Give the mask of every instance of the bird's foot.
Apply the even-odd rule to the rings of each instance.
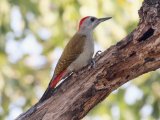
[[[90,62],[89,70],[91,68],[95,68],[96,64],[94,58],[92,58]]]
[[[99,57],[102,52],[100,49],[99,51],[97,51],[94,57],[94,58],[91,59],[90,64],[89,70],[91,68],[95,68],[96,66],[96,57]]]
[[[95,55],[94,58],[95,58],[99,56],[101,56],[99,55],[103,52],[100,50],[98,50]]]

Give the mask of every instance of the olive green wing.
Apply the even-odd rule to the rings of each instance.
[[[58,75],[66,69],[67,69],[68,66],[80,55],[83,50],[84,45],[86,37],[85,35],[77,34],[76,33],[68,43],[64,49],[64,50],[57,64],[55,69],[54,74],[56,76]]]

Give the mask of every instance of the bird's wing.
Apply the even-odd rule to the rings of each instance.
[[[54,72],[54,76],[56,76],[60,74],[62,72],[79,56],[83,50],[84,45],[86,37],[86,35],[77,34],[76,33],[68,43],[64,49],[64,50],[57,64]]]
[[[68,43],[65,48],[58,62],[54,72],[53,78],[51,80],[47,89],[41,98],[39,102],[42,102],[49,98],[53,93],[53,91],[55,87],[59,81],[61,77],[61,73],[62,75],[63,73],[70,64],[80,55],[83,50],[83,48],[85,41],[86,37],[85,35],[75,34],[72,38]]]

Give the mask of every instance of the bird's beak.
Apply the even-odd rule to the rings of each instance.
[[[94,24],[92,28],[94,28],[100,24],[100,23],[110,19],[113,17],[106,17],[104,18],[100,18],[96,19],[96,22],[95,20]]]
[[[113,17],[107,17],[103,18],[99,18],[98,20],[98,24],[99,23],[103,22],[112,18]]]

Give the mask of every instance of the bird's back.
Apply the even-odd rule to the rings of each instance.
[[[86,35],[76,33],[71,39],[68,43],[64,49],[64,50],[57,64],[54,72],[54,76],[56,76],[60,74],[62,72],[67,69],[67,68],[72,62],[78,58],[78,57],[82,52],[84,47],[86,36]]]

